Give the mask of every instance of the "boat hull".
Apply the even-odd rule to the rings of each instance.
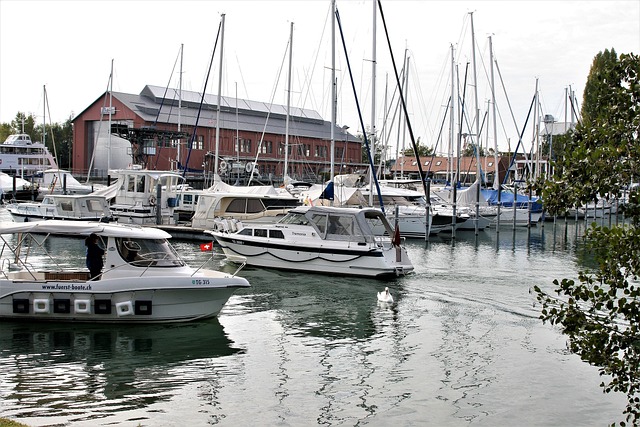
[[[261,241],[239,240],[237,236],[221,233],[212,233],[220,245],[228,260],[253,266],[298,271],[338,275],[346,275],[372,277],[381,277],[398,276],[406,274],[414,269],[409,261],[405,248],[390,246],[360,246],[355,242],[348,248],[339,249],[329,246],[323,247],[269,243]]]
[[[245,279],[220,273],[216,276],[162,277],[135,277],[106,279],[94,281],[81,280],[77,278],[87,273],[50,273],[64,279],[47,280],[50,276],[46,276],[45,280],[30,280],[25,278],[7,279],[0,280],[0,319],[39,321],[64,321],[102,323],[150,323],[183,322],[213,317],[217,315],[230,297],[237,289],[250,286]]]

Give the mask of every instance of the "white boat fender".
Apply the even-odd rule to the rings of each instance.
[[[74,302],[74,313],[79,314],[90,314],[91,312],[91,302],[90,300],[80,299],[76,299]]]
[[[133,305],[131,301],[123,301],[125,302],[120,302],[115,304],[116,310],[116,314],[120,317],[124,316],[133,315],[134,313]]]
[[[46,299],[34,299],[33,301],[33,305],[34,313],[39,314],[46,314],[50,313],[50,302],[48,298]]]

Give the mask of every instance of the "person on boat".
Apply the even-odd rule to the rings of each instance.
[[[94,233],[93,233],[85,239],[85,246],[87,247],[86,254],[86,265],[90,272],[90,280],[93,280],[98,277],[101,273],[104,264],[103,257],[106,251],[98,245],[99,240],[98,236]]]

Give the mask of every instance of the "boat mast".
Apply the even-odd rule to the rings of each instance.
[[[288,73],[287,94],[287,110],[285,126],[285,152],[283,182],[285,186],[288,184],[290,179],[288,175],[288,162],[289,140],[290,107],[291,87],[292,59],[293,28],[294,24],[295,23],[291,22],[290,27],[289,54],[289,69]]]
[[[499,172],[498,155],[497,132],[496,104],[495,91],[494,74],[494,70],[493,63],[494,65],[492,42],[492,37],[489,35],[490,63],[491,92],[492,100],[492,112],[494,144],[494,164],[495,170],[494,174],[493,189],[498,191],[499,185]]]
[[[219,179],[218,172],[219,150],[220,122],[221,98],[222,75],[223,65],[223,57],[224,35],[224,30],[225,16],[224,12],[221,16],[221,31],[220,60],[217,102],[216,125],[215,155],[214,160],[214,182]]]
[[[480,146],[479,142],[480,138],[479,113],[478,94],[477,68],[476,65],[475,33],[474,29],[473,12],[470,12],[471,18],[471,27],[472,49],[472,62],[474,82],[474,88],[475,114],[475,129],[476,163],[476,180],[480,179],[480,167],[479,156]]]
[[[183,62],[183,48],[184,44],[181,44],[180,53],[180,66],[179,77],[178,100],[178,118],[177,129],[180,134],[181,131],[181,120],[182,98],[182,84]],[[177,168],[179,169],[181,150],[181,138],[178,138],[177,145],[177,149],[176,158]]]
[[[330,168],[330,180],[332,183],[334,179],[335,155],[335,134],[334,130],[336,125],[337,117],[337,99],[336,88],[335,65],[335,16],[336,4],[335,0],[331,0],[331,14],[332,18],[331,23],[331,125]]]
[[[369,206],[373,206],[373,188],[374,178],[373,167],[375,163],[376,129],[375,125],[376,117],[375,105],[376,99],[376,64],[377,60],[376,55],[376,26],[377,4],[377,0],[373,0],[373,11],[372,34],[372,101],[370,138],[371,142],[371,146],[370,147],[372,159],[374,160],[370,166],[369,177]]]
[[[408,104],[408,95],[409,97],[408,84],[409,62],[410,58],[407,47],[405,49],[405,69],[403,83],[403,88],[401,88],[405,95],[405,103]],[[406,137],[406,118],[403,116],[400,117],[404,119],[403,121],[402,132],[402,152],[404,153],[406,149],[406,143],[405,145]],[[404,179],[404,161],[401,166],[402,168],[402,176]]]
[[[113,98],[112,94],[113,90],[113,58],[111,64],[110,80],[109,95],[109,103],[108,126],[108,134],[107,157],[107,174],[109,174],[110,167],[111,151],[111,140],[112,112]]]
[[[451,72],[450,97],[451,99],[449,108],[450,122],[448,155],[449,159],[447,169],[448,167],[448,176],[449,182],[452,187],[454,182],[453,169],[453,160],[455,129],[455,124],[454,107],[456,102],[455,93],[455,61],[453,44],[450,45],[451,57]]]
[[[480,133],[479,116],[480,112],[478,100],[478,84],[476,66],[475,35],[473,19],[473,12],[471,12],[472,51],[474,82],[474,92],[476,113],[475,118],[476,130],[475,135],[476,133],[476,181],[477,185],[475,205],[476,209],[475,228],[475,234],[478,235],[479,228],[478,219],[480,218],[479,207],[479,202],[481,191],[480,187],[484,181],[481,177],[480,154]]]

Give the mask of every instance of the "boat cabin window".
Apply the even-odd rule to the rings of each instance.
[[[133,192],[135,189],[135,176],[127,176],[126,179],[127,187],[127,191],[129,192]]]
[[[247,199],[247,205],[246,212],[249,213],[259,213],[265,211],[265,208],[260,199]]]
[[[62,201],[61,203],[60,201],[59,207],[60,207],[62,211],[69,212],[73,211],[73,207],[72,202],[68,201]]]
[[[137,181],[136,192],[143,193],[141,192],[145,192],[145,176],[140,176],[138,180]]]
[[[284,239],[284,235],[282,231],[280,230],[276,230],[272,229],[270,230],[269,231],[269,237],[271,238]]]
[[[121,257],[128,263],[134,266],[143,267],[168,267],[183,266],[184,262],[179,257],[175,251],[169,244],[166,239],[143,239],[121,238],[116,238],[116,246]]]
[[[263,199],[262,202],[267,210],[288,209],[294,208],[300,206],[300,204],[297,199]]]
[[[278,221],[278,222],[282,224],[301,225],[308,225],[309,221],[306,216],[302,213],[298,212],[289,212],[288,214]]]
[[[240,199],[235,199],[230,202],[226,210],[226,212],[231,213],[245,213],[246,201],[246,199],[242,198],[238,198]]]
[[[239,235],[243,235],[250,236],[252,235],[252,231],[254,231],[250,228],[243,228],[242,230],[238,232]]]
[[[365,241],[364,236],[358,224],[357,224],[355,216],[351,215],[336,215],[330,214],[328,217],[328,224],[326,236],[325,238],[329,240],[340,240],[361,241]]]
[[[90,212],[102,212],[103,210],[102,204],[97,200],[87,200],[86,202],[87,210]]]
[[[318,230],[320,235],[325,235],[325,234],[327,227],[327,215],[321,214],[314,214],[310,220],[314,223]]]
[[[258,237],[262,237],[266,238],[267,236],[267,230],[265,229],[254,229],[254,236]]]

